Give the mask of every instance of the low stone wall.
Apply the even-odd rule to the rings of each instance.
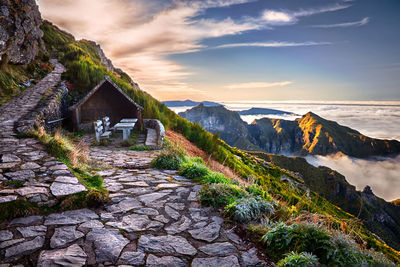
[[[157,137],[156,140],[156,148],[160,149],[163,145],[163,141],[165,136],[165,129],[163,125],[159,120],[153,119],[144,119],[143,121],[143,125],[145,129],[150,128],[155,130],[156,132]]]
[[[21,118],[16,124],[16,131],[20,133],[26,132],[33,129],[35,125],[39,127],[44,126],[45,130],[49,132],[53,131],[61,126],[62,121],[59,119],[65,118],[68,114],[68,90],[64,82],[60,82],[51,94],[47,97],[40,101],[36,107],[30,112],[26,115]],[[61,121],[50,123],[48,122],[59,120]]]

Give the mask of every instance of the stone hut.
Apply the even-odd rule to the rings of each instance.
[[[107,115],[110,119],[111,126],[117,123],[124,118],[137,118],[138,120],[135,126],[141,129],[143,124],[143,120],[142,115],[143,107],[142,107],[136,103],[126,94],[107,76],[82,99],[77,103],[69,108],[71,114],[73,129],[76,130],[89,130],[93,128],[93,121],[101,119]]]

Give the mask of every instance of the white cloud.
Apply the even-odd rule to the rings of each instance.
[[[264,12],[263,16],[262,16],[264,20],[271,24],[285,23],[289,23],[294,21],[294,17],[287,13],[279,11],[268,10]]]
[[[245,47],[291,47],[308,46],[329,45],[333,43],[327,42],[311,42],[313,41],[305,42],[278,42],[274,41],[272,42],[267,42],[247,43],[238,43],[226,44],[215,47],[218,48],[224,48]]]
[[[336,4],[336,5],[318,8],[306,9],[301,9],[297,11],[287,11],[279,10],[281,11],[273,10],[265,10],[263,13],[262,18],[267,24],[274,25],[283,25],[292,24],[297,22],[299,17],[309,16],[322,13],[338,11],[344,9],[348,8],[352,5],[346,4]]]
[[[315,25],[310,26],[312,27],[317,28],[336,28],[353,27],[357,27],[365,25],[369,23],[370,19],[369,17],[366,17],[359,21],[349,22],[334,24]]]
[[[349,8],[352,5],[346,4],[337,4],[335,5],[318,8],[306,9],[300,9],[300,10],[293,13],[291,14],[295,17],[298,17],[309,16],[322,13],[333,12]]]
[[[262,88],[279,87],[286,86],[294,83],[291,81],[283,81],[281,82],[251,82],[239,83],[233,84],[226,86],[226,88],[231,89],[253,89]]]

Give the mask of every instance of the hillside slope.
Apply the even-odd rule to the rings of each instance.
[[[300,173],[306,185],[311,189],[340,207],[346,211],[361,219],[371,231],[377,234],[386,241],[390,245],[399,250],[400,248],[400,207],[384,200],[374,195],[372,191],[368,186],[361,192],[356,190],[354,186],[348,183],[343,175],[327,167],[322,166],[315,167],[308,163],[304,158],[298,157],[288,157],[280,155],[258,152],[252,152],[250,153],[264,159],[284,169]]]
[[[93,42],[85,40],[76,41],[70,34],[62,31],[49,22],[45,22],[42,27],[47,50],[53,55],[57,55],[59,59],[65,66],[67,70],[63,77],[68,81],[71,92],[71,97],[79,99],[107,75],[133,99],[144,108],[144,116],[148,118],[155,118],[161,120],[166,127],[179,133],[217,161],[229,168],[235,173],[245,179],[256,182],[271,194],[277,196],[289,206],[296,205],[300,211],[304,211],[331,216],[340,221],[353,220],[353,217],[314,192],[310,192],[308,196],[304,196],[304,188],[288,187],[287,183],[281,180],[282,175],[289,175],[276,166],[271,166],[260,161],[253,157],[248,155],[237,149],[231,147],[217,137],[219,135],[212,135],[202,128],[199,124],[190,122],[177,115],[147,93],[139,89],[129,76],[119,69],[109,70],[102,62],[101,58]],[[400,261],[400,255],[374,238],[363,226],[358,233],[367,242],[368,246],[384,252],[396,261]],[[238,126],[237,135],[245,136],[246,130],[235,112],[235,122]],[[230,127],[237,127],[233,123]],[[239,143],[240,139],[235,141]]]
[[[341,152],[347,155],[360,158],[365,158],[373,156],[386,156],[400,153],[400,143],[396,140],[383,140],[371,138],[364,135],[355,130],[332,121],[326,120],[311,112],[309,112],[301,117],[293,121],[278,119],[263,118],[254,121],[251,125],[247,125],[234,111],[230,111],[223,107],[214,108],[201,106],[197,106],[187,111],[179,114],[183,117],[191,121],[199,123],[206,129],[213,133],[219,133],[222,139],[232,146],[247,150],[261,150],[269,153],[307,155],[307,154],[318,155],[326,155],[334,153]],[[236,134],[232,135],[232,128]],[[237,140],[241,136],[241,143]]]

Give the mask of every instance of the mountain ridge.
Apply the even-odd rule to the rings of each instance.
[[[323,118],[312,112],[308,112],[301,117],[293,121],[278,119],[263,118],[254,120],[249,126],[239,117],[237,117],[236,112],[228,110],[222,106],[217,109],[201,106],[197,106],[189,110],[178,114],[193,122],[199,123],[208,130],[214,133],[219,133],[222,139],[229,144],[245,150],[260,150],[268,153],[304,155],[326,155],[341,152],[347,155],[359,158],[366,158],[374,156],[390,156],[400,153],[400,142],[396,140],[383,140],[368,137],[353,129]],[[227,137],[227,131],[240,131],[240,137],[244,138],[247,142],[237,143],[237,136],[231,138]]]

